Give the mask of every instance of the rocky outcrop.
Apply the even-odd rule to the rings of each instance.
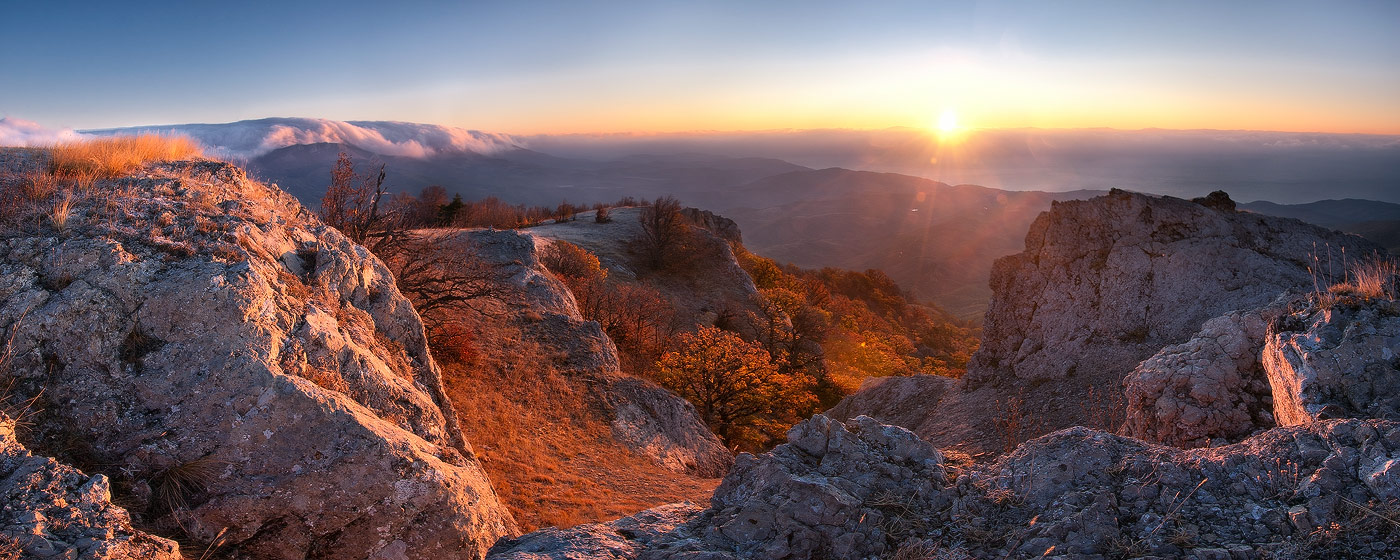
[[[1262,308],[1287,291],[1313,290],[1314,278],[1308,267],[1324,263],[1329,249],[1341,271],[1342,248],[1353,258],[1382,250],[1365,240],[1292,220],[1231,211],[1218,196],[1209,207],[1179,199],[1116,191],[1087,201],[1056,202],[1031,225],[1024,252],[998,260],[990,279],[994,294],[985,322],[983,340],[957,390],[947,391],[940,400],[921,403],[929,413],[916,430],[939,446],[965,445],[975,452],[1005,451],[1015,441],[1071,425],[1086,425],[1114,431],[1122,421],[1121,387],[1125,378],[1142,362],[1167,346],[1186,343],[1158,362],[1193,359],[1190,341],[1206,321],[1232,311]],[[1177,403],[1163,402],[1166,414],[1195,416],[1210,396],[1200,392]],[[1259,419],[1257,405],[1242,401],[1221,404],[1226,410],[1243,406],[1250,418]],[[860,408],[846,411],[888,421],[879,410]],[[1201,442],[1199,432],[1168,436],[1178,442]],[[1201,422],[1230,423],[1229,433],[1239,433],[1235,420],[1200,418]],[[1229,369],[1223,355],[1202,368]],[[1153,383],[1180,385],[1181,381],[1158,380]],[[1142,407],[1151,397],[1139,395]]]
[[[532,534],[494,549],[492,558],[669,559],[942,557],[947,558],[1090,558],[1103,557],[1252,558],[1339,557],[1382,558],[1400,554],[1400,529],[1382,516],[1400,506],[1400,423],[1375,420],[1323,421],[1305,427],[1277,428],[1236,444],[1206,449],[1180,450],[1076,426],[1028,442],[992,464],[958,473],[933,448],[906,430],[859,417],[844,424],[819,416],[791,430],[788,443],[757,457],[742,455],[708,507],[682,523],[655,515],[603,525]]]
[[[380,260],[320,222],[286,193],[246,179],[241,169],[220,162],[192,161],[157,165],[128,178],[100,183],[75,201],[65,227],[34,226],[0,235],[0,326],[14,332],[12,368],[19,398],[36,398],[35,430],[28,439],[83,468],[97,468],[144,511],[149,526],[179,526],[195,540],[209,542],[222,532],[227,549],[259,558],[347,557],[434,558],[449,553],[478,558],[497,538],[514,533],[514,525],[459,431],[416,314]]]
[[[1091,377],[1122,376],[1165,345],[1187,341],[1205,321],[1230,311],[1263,307],[1285,291],[1312,288],[1314,278],[1309,271],[1314,255],[1328,247],[1340,256],[1343,247],[1354,257],[1382,249],[1361,239],[1292,220],[1215,209],[1178,199],[1115,191],[1109,195],[1085,201],[1057,202],[1031,225],[1024,252],[998,260],[991,279],[994,297],[986,317],[983,343],[969,366],[968,379],[973,385],[1001,380],[1014,384],[1063,380],[1081,371]]]
[[[1124,379],[1126,416],[1121,433],[1132,437],[1184,448],[1198,447],[1238,440],[1254,432],[1274,426],[1271,390],[1259,358],[1269,320],[1262,310],[1233,312],[1206,322],[1201,330],[1184,343],[1168,346],[1140,364]]]
[[[1272,324],[1263,351],[1263,361],[1271,384],[1276,418],[1280,425],[1298,425],[1331,418],[1377,418],[1400,421],[1400,304],[1392,301],[1366,301],[1358,299],[1345,299],[1324,309],[1315,306],[1284,317]]]
[[[1394,508],[1399,487],[1400,425],[1394,422],[1349,420],[1270,430],[1238,444],[1208,449],[1178,450],[1082,428],[1071,428],[1028,442],[984,471],[959,480],[959,489],[985,487],[963,502],[970,527],[985,526],[996,536],[983,545],[982,553],[1026,558],[1042,556],[1083,557],[1093,555],[1215,558],[1290,557],[1301,552],[1329,557],[1386,557],[1400,552],[1400,530],[1362,509]]]
[[[50,458],[34,456],[15,439],[15,420],[0,412],[0,504],[0,558],[73,558],[83,560],[178,560],[182,557],[175,542],[134,530],[127,511],[111,503],[109,479],[101,474],[90,476]]]
[[[518,322],[525,336],[545,349],[546,354],[556,357],[554,363],[567,377],[581,384],[592,402],[601,407],[609,420],[613,437],[628,448],[649,457],[670,470],[710,478],[722,476],[732,462],[732,455],[706,426],[691,403],[651,382],[621,373],[616,346],[597,322],[583,319],[571,292],[539,263],[536,236],[515,231],[471,230],[451,234],[463,236],[485,261],[498,268],[505,288],[491,298],[494,304],[503,306]]]
[[[703,210],[695,208],[684,208],[681,213],[690,223],[708,230],[725,241],[738,243],[742,243],[742,235],[740,229],[735,221],[707,210]]]

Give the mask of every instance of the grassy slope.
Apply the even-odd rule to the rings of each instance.
[[[611,520],[659,505],[681,501],[706,502],[719,480],[697,478],[672,472],[622,446],[612,438],[606,417],[588,401],[586,389],[552,369],[549,357],[512,327],[480,318],[469,322],[478,339],[472,346],[476,355],[456,363],[444,361],[444,382],[455,407],[466,439],[475,447],[498,494],[525,531],[547,526],[568,527],[581,523]]]

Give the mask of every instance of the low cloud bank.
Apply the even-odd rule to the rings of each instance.
[[[71,129],[48,129],[35,122],[11,117],[0,118],[0,146],[11,146],[26,147],[43,146],[82,139],[84,136]]]
[[[445,153],[468,152],[489,155],[521,147],[511,136],[429,124],[376,121],[340,121],[304,118],[270,118],[219,124],[192,124],[136,127],[83,131],[98,135],[149,133],[186,135],[200,142],[212,153],[222,157],[250,159],[287,146],[318,143],[343,143],[380,155],[425,158]]]

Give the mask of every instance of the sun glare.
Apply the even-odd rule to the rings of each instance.
[[[938,120],[937,126],[939,131],[946,134],[956,131],[958,128],[957,117],[955,113],[951,108],[943,111]]]

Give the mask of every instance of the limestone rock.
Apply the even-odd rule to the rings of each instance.
[[[0,505],[0,556],[10,553],[20,553],[27,558],[76,558],[86,560],[123,560],[127,559],[178,560],[182,558],[177,543],[133,529],[127,511],[111,503],[109,480],[101,474],[88,476],[78,470],[49,458],[34,456],[15,439],[15,421],[0,412]]]
[[[862,383],[858,391],[844,399],[823,414],[843,422],[865,414],[883,423],[904,427],[919,434],[923,425],[932,420],[926,403],[939,402],[948,391],[956,390],[957,380],[937,375],[913,375],[869,378]]]
[[[33,439],[97,467],[146,505],[151,524],[181,525],[193,538],[209,542],[222,530],[230,548],[261,558],[301,558],[309,555],[435,558],[448,552],[477,558],[499,537],[514,534],[514,524],[461,436],[417,315],[380,261],[313,216],[285,192],[248,180],[239,168],[217,161],[167,163],[96,187],[97,191],[76,201],[65,231],[42,226],[0,235],[0,327],[15,332],[13,368],[20,398],[38,397]],[[172,500],[158,498],[173,473],[198,473]]]
[[[1025,252],[998,260],[991,281],[995,294],[986,318],[984,342],[970,364],[968,378],[975,384],[1008,377],[1025,382],[1061,380],[1080,370],[1093,376],[1104,370],[1119,377],[1163,346],[1187,340],[1207,320],[1231,310],[1263,307],[1287,290],[1313,287],[1313,278],[1308,271],[1313,253],[1329,247],[1339,255],[1344,246],[1353,255],[1367,255],[1380,248],[1358,238],[1291,220],[1209,208],[1183,200],[1117,191],[1088,201],[1057,202],[1036,220],[1027,235]]]
[[[858,417],[843,424],[821,414],[790,429],[787,443],[759,457],[741,453],[733,469],[713,495],[710,507],[670,538],[665,549],[648,551],[641,558],[690,558],[699,552],[732,553],[734,558],[807,558],[814,557],[861,558],[893,552],[895,545],[925,522],[910,513],[936,512],[952,504],[941,453],[903,428],[881,424],[868,417]]]
[[[742,235],[737,223],[730,219],[707,210],[703,210],[695,208],[683,208],[682,215],[691,223],[704,228],[710,231],[723,240],[731,242],[742,242]]]
[[[994,535],[980,553],[1025,558],[1049,553],[1071,557],[1110,556],[1209,557],[1219,550],[1247,549],[1285,557],[1287,551],[1304,545],[1323,557],[1389,557],[1400,552],[1400,530],[1381,519],[1365,519],[1353,504],[1384,509],[1396,506],[1394,496],[1400,481],[1381,474],[1400,452],[1400,423],[1372,420],[1324,421],[1304,427],[1274,428],[1237,444],[1214,448],[1185,450],[1150,444],[1083,428],[1070,428],[1026,443],[982,472],[970,473],[957,484],[964,497],[953,509],[957,514],[986,521],[984,528]],[[1317,541],[1317,529],[1347,523],[1348,530]]]
[[[1269,331],[1263,354],[1263,361],[1272,386],[1275,412],[1279,425],[1296,425],[1329,418],[1370,418],[1400,420],[1400,307],[1395,302],[1350,300],[1337,303],[1328,309],[1309,308],[1274,322]]]
[[[1208,320],[1189,341],[1167,347],[1140,364],[1124,380],[1126,407],[1126,417],[1121,433],[1132,437],[1184,448],[1198,447],[1238,440],[1258,430],[1273,427],[1271,389],[1258,357],[1269,321],[1263,311],[1237,312]]]

